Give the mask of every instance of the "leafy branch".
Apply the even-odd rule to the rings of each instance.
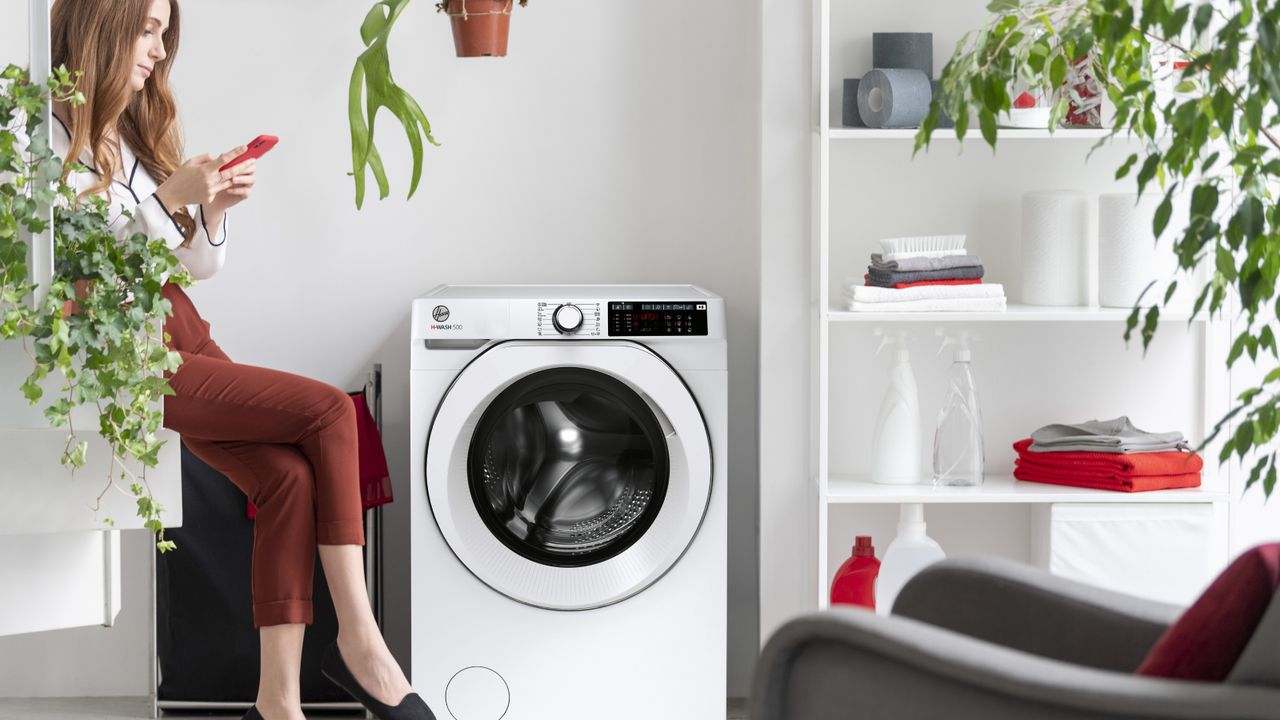
[[[1019,81],[1054,94],[1049,131],[1057,127],[1074,97],[1062,86],[1068,65],[1087,61],[1115,109],[1109,132],[1094,149],[1121,135],[1136,141],[1140,149],[1127,157],[1115,174],[1117,180],[1133,174],[1140,195],[1153,184],[1163,196],[1154,214],[1153,231],[1158,239],[1169,228],[1174,202],[1189,195],[1189,222],[1174,232],[1173,251],[1178,259],[1178,277],[1157,281],[1165,287],[1144,305],[1145,291],[1126,319],[1125,340],[1137,329],[1146,352],[1157,330],[1161,308],[1169,306],[1181,282],[1194,282],[1193,272],[1204,263],[1211,270],[1209,279],[1201,283],[1191,317],[1220,315],[1232,297],[1243,328],[1233,339],[1225,362],[1229,370],[1243,356],[1275,366],[1257,386],[1240,393],[1197,450],[1224,436],[1219,462],[1254,457],[1245,489],[1259,483],[1268,498],[1275,490],[1278,471],[1275,441],[1280,422],[1280,355],[1274,326],[1280,307],[1276,284],[1280,271],[1280,214],[1274,195],[1280,176],[1280,0],[1232,0],[1222,10],[1205,0],[1184,4],[1170,0],[995,0],[987,6],[991,16],[983,27],[962,37],[942,73],[939,92],[916,137],[915,153],[928,146],[942,110],[955,120],[956,137],[964,138],[972,115],[976,115],[983,139],[995,150],[998,115],[1011,107],[1010,88]]]
[[[88,442],[80,439],[70,419],[75,408],[88,404],[98,410],[98,432],[110,447],[103,488],[93,509],[99,511],[101,498],[120,481],[129,481],[129,492],[137,498],[138,514],[157,537],[158,551],[176,550],[176,544],[164,539],[163,506],[153,498],[144,469],[156,466],[164,442],[155,436],[163,421],[162,396],[174,394],[164,373],[177,370],[182,358],[164,345],[163,321],[172,308],[160,291],[165,277],[184,287],[193,281],[162,238],[150,239],[140,232],[120,241],[111,230],[108,201],[97,195],[78,201],[75,188],[62,180],[63,163],[37,131],[50,98],[80,105],[85,99],[75,88],[80,74],[57,68],[44,87],[31,82],[25,69],[10,64],[0,75],[0,313],[0,340],[20,339],[34,367],[19,389],[31,405],[39,402],[44,394],[43,382],[56,372],[64,380],[56,399],[43,409],[51,427],[67,427],[68,437],[60,461],[74,471],[87,463]],[[35,288],[27,273],[28,247],[20,232],[40,233],[49,229],[45,207],[53,209],[54,273],[47,296],[37,305],[26,301]],[[143,474],[136,476],[128,469],[127,459],[143,465]],[[17,145],[19,129],[31,140],[25,149]],[[81,172],[89,170],[77,162],[71,166]]]

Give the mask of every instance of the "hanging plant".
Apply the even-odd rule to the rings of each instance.
[[[361,37],[366,48],[357,58],[349,86],[349,115],[357,209],[361,208],[364,199],[366,166],[372,170],[379,189],[379,199],[385,199],[390,191],[382,160],[373,141],[377,111],[384,107],[391,109],[406,130],[413,158],[411,183],[407,199],[412,197],[417,188],[421,175],[423,146],[420,132],[432,145],[439,146],[431,133],[430,123],[416,101],[392,79],[387,47],[390,32],[410,0],[379,0],[369,11],[360,28]]]
[[[410,0],[378,0],[368,12],[360,28],[361,38],[366,48],[357,58],[349,86],[348,107],[352,146],[352,156],[357,208],[362,208],[366,182],[366,168],[372,170],[379,189],[379,199],[385,199],[389,193],[389,185],[382,160],[374,143],[375,121],[378,110],[386,106],[399,119],[407,134],[413,161],[410,188],[406,199],[411,199],[420,182],[423,153],[422,136],[435,147],[441,145],[432,136],[430,123],[418,103],[392,79],[387,47],[389,34]],[[436,5],[438,12],[447,13],[451,19],[456,52],[459,57],[506,56],[511,11],[515,0],[443,0]],[[519,0],[520,6],[526,6],[528,0]]]
[[[99,419],[98,431],[112,450],[106,464],[106,482],[98,499],[115,486],[117,476],[137,498],[138,514],[156,535],[159,552],[176,549],[176,544],[165,540],[160,504],[153,499],[144,469],[156,465],[163,442],[155,436],[163,421],[162,398],[173,393],[163,372],[177,370],[182,358],[163,344],[163,322],[171,307],[160,291],[166,276],[184,288],[193,281],[163,239],[150,239],[140,232],[120,241],[111,231],[107,199],[96,195],[77,201],[75,188],[62,180],[63,164],[37,130],[51,97],[79,106],[85,99],[74,87],[79,78],[61,67],[53,72],[45,87],[32,83],[26,70],[10,64],[0,76],[0,341],[20,341],[34,364],[20,391],[31,405],[43,398],[42,380],[58,372],[64,380],[58,396],[43,411],[51,427],[67,427],[68,437],[60,462],[74,471],[87,463],[88,442],[79,439],[70,414],[79,405],[95,406]],[[37,288],[28,278],[28,247],[19,232],[40,233],[49,228],[42,208],[53,208],[54,272],[46,297],[36,306],[26,300]],[[124,462],[130,459],[143,465],[144,473],[135,477]],[[32,141],[24,151],[17,146],[18,128]],[[83,172],[89,168],[76,161],[71,167]]]

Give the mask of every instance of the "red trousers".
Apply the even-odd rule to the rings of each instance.
[[[174,372],[165,374],[176,394],[163,397],[164,426],[180,434],[189,451],[229,478],[256,506],[251,576],[254,626],[313,622],[312,593],[317,544],[364,544],[358,462],[357,421],[351,397],[340,388],[299,375],[231,361],[209,335],[210,324],[200,316],[187,294],[177,285],[166,282],[162,292],[174,309],[163,325],[170,337],[169,348],[181,354],[184,363]]]

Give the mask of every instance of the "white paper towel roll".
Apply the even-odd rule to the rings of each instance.
[[[1135,193],[1104,194],[1099,197],[1098,214],[1098,257],[1099,305],[1106,307],[1132,307],[1145,287],[1154,280],[1160,281],[1143,298],[1143,305],[1163,300],[1164,281],[1171,278],[1177,264],[1172,249],[1172,240],[1175,228],[1173,222],[1164,230],[1160,243],[1156,244],[1152,226],[1155,211],[1163,196],[1155,192],[1146,192],[1141,198]]]
[[[1022,200],[1022,302],[1029,305],[1078,306],[1087,304],[1086,256],[1089,224],[1089,200],[1084,193],[1069,191],[1038,191],[1024,194]]]

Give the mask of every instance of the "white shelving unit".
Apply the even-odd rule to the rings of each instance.
[[[999,140],[1042,140],[1051,138],[1055,140],[1087,140],[1095,142],[1107,135],[1109,131],[1104,129],[1059,129],[1052,133],[1047,129],[1000,129]],[[829,128],[829,139],[836,141],[873,141],[877,142],[889,140],[914,141],[916,134],[916,129],[897,129],[851,128]],[[961,142],[981,144],[985,142],[977,128],[971,128]],[[939,132],[932,138],[933,142],[958,142],[954,132]]]
[[[961,232],[987,214],[962,214],[967,205],[996,205],[992,213],[1015,211],[1021,196],[1012,177],[1034,172],[1041,156],[1061,185],[1096,184],[1107,191],[1132,191],[1114,182],[1114,164],[1098,161],[1084,170],[1071,164],[1109,131],[1000,129],[995,158],[975,128],[959,144],[952,130],[936,130],[929,153],[947,155],[946,181],[927,177],[929,170],[909,168],[916,131],[839,127],[840,80],[870,69],[872,31],[934,31],[935,72],[940,72],[963,29],[976,28],[986,4],[983,0],[904,0],[898,3],[836,4],[836,21],[831,0],[815,0],[814,131],[813,316],[815,344],[811,372],[817,563],[813,587],[819,608],[826,608],[835,560],[828,547],[851,544],[853,531],[832,535],[832,515],[905,503],[962,506],[951,512],[976,512],[975,506],[1026,507],[1026,516],[1057,503],[1121,506],[1194,504],[1210,506],[1223,523],[1212,544],[1225,563],[1230,503],[1227,479],[1217,472],[1216,453],[1206,453],[1202,488],[1128,493],[1014,481],[1010,475],[1014,453],[993,454],[1036,428],[989,414],[1018,401],[1072,413],[1093,399],[1063,398],[1057,393],[1077,393],[1080,374],[1104,373],[1100,398],[1121,371],[1135,375],[1132,407],[1143,407],[1150,396],[1179,393],[1182,411],[1156,421],[1184,421],[1183,431],[1196,443],[1225,412],[1230,393],[1225,377],[1208,369],[1222,367],[1222,328],[1201,316],[1191,321],[1189,310],[1162,313],[1157,342],[1183,328],[1180,344],[1156,360],[1142,360],[1140,340],[1128,351],[1135,359],[1116,362],[1119,352],[1097,339],[1121,336],[1129,309],[1032,306],[1018,303],[1016,264],[1007,259],[1018,246],[1016,219],[1003,218],[1004,235],[991,232],[982,237],[989,282],[1003,282],[1010,302],[1004,312],[846,312],[841,301],[843,278],[860,273],[875,238],[909,234],[916,229],[889,229],[885,216],[895,209],[926,207],[936,218],[956,218],[956,224],[918,232]],[[1023,394],[1018,387],[978,388],[1000,396],[990,409],[982,400],[988,438],[987,473],[984,486],[969,488],[873,484],[859,464],[871,445],[865,416],[873,416],[884,389],[885,369],[868,348],[871,327],[900,325],[932,340],[935,326],[971,325],[995,338],[975,351],[976,366],[993,356],[1010,368],[1019,353],[1057,358],[1053,371],[1066,374],[1063,383],[1044,383]],[[912,363],[919,378],[923,367],[937,376],[943,361],[913,350]],[[1151,390],[1155,375],[1187,379],[1168,391]],[[932,437],[922,384],[922,427],[927,446]],[[849,220],[849,213],[868,213],[871,230]],[[1042,347],[1051,340],[1063,346],[1057,356]],[[857,386],[857,399],[832,394]],[[860,174],[883,173],[885,179],[859,179]],[[1171,362],[1190,368],[1184,373],[1166,368]],[[1083,417],[1055,417],[1048,422],[1088,419]],[[877,538],[878,555],[886,546]]]
[[[935,487],[930,484],[910,485],[886,485],[873,483],[867,476],[832,475],[827,480],[827,504],[856,503],[981,503],[1080,503],[1210,503],[1227,501],[1227,493],[1202,487],[1137,493],[1101,491],[1084,488],[1018,481],[1011,476],[987,476],[980,487]]]
[[[1088,307],[1052,307],[1025,305],[1010,303],[1003,312],[868,312],[864,311],[852,312],[833,307],[828,310],[826,318],[829,323],[853,323],[924,322],[928,323],[977,322],[991,322],[1008,323],[1013,322],[1124,323],[1131,311],[1123,309]],[[1189,309],[1161,313],[1160,322],[1187,322],[1191,315]],[[1193,319],[1197,323],[1205,322],[1202,314]]]

